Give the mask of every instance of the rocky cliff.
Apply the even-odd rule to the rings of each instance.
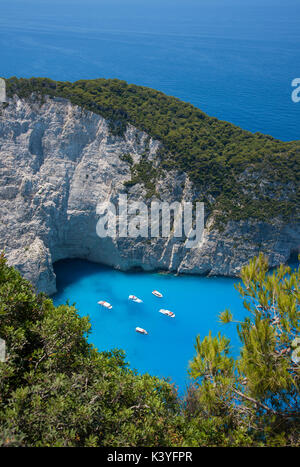
[[[100,239],[96,233],[96,225],[99,217],[96,212],[98,202],[111,201],[115,202],[119,193],[128,193],[129,199],[144,200],[148,190],[141,183],[126,187],[125,182],[131,180],[131,166],[124,155],[130,154],[134,163],[146,157],[154,167],[158,166],[160,142],[151,138],[145,133],[129,124],[123,136],[117,136],[111,131],[108,121],[99,115],[83,109],[62,98],[45,98],[42,102],[33,98],[20,99],[15,96],[1,108],[0,121],[0,250],[4,249],[10,264],[14,266],[40,290],[52,294],[57,289],[53,265],[55,261],[66,258],[82,258],[109,265],[123,270],[139,267],[145,270],[163,269],[181,273],[223,275],[237,275],[242,265],[261,250],[268,256],[271,266],[287,261],[292,253],[299,250],[300,240],[300,227],[298,223],[288,223],[278,219],[271,222],[249,220],[229,221],[221,232],[213,225],[214,212],[207,217],[203,239],[195,249],[186,249],[183,243],[171,237],[155,239]],[[199,195],[187,175],[175,170],[161,172],[155,183],[155,192],[163,201],[184,200],[197,200]]]

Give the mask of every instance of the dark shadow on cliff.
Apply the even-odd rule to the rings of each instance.
[[[290,257],[287,263],[293,270],[298,268],[300,264],[299,258],[300,250],[300,249],[298,250],[292,250],[290,256]]]

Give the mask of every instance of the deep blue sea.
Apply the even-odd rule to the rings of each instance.
[[[54,79],[74,81],[79,79],[101,77],[122,79],[129,82],[154,88],[192,103],[210,115],[232,122],[246,129],[262,132],[284,140],[300,139],[300,103],[296,104],[291,101],[292,80],[300,76],[300,0],[50,0],[0,0],[0,76],[8,77],[15,75],[19,77],[46,76]]]
[[[300,104],[291,102],[292,80],[300,76],[300,0],[166,0],[0,0],[0,77],[16,76],[21,77],[44,76],[59,80],[75,80],[101,77],[122,79],[128,82],[151,87],[190,102],[210,115],[232,122],[248,130],[262,132],[284,140],[300,139]],[[178,277],[155,274],[127,274],[77,260],[56,264],[59,292],[55,298],[55,303],[75,302],[82,315],[90,314],[93,330],[90,340],[100,349],[123,348],[132,367],[161,376],[170,376],[184,390],[187,365],[194,352],[193,346],[198,332],[203,337],[210,329],[215,333],[223,328],[217,323],[217,314],[229,305],[237,317],[243,315],[240,299],[233,286],[235,280],[218,278]],[[231,325],[222,330],[232,337],[233,352],[238,353],[238,343],[235,326]],[[102,298],[110,301],[114,307],[112,311],[100,310],[96,302]],[[136,294],[144,300],[143,306],[127,302],[128,293]],[[160,307],[174,310],[176,319],[170,319],[158,313]],[[150,295],[153,288],[161,290],[165,297],[161,301]],[[139,325],[150,331],[148,336],[139,335],[133,330]]]

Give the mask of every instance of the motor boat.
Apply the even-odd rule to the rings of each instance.
[[[129,295],[128,299],[136,303],[143,303],[143,301],[134,295]]]
[[[175,315],[172,311],[164,309],[160,309],[159,312],[163,314],[172,318],[175,318]]]
[[[148,333],[145,329],[138,327],[137,326],[135,330],[137,330],[135,331],[142,334],[147,335]]]
[[[163,296],[161,293],[156,290],[152,291],[152,294],[159,298],[162,298]]]
[[[109,309],[110,310],[112,309],[112,305],[109,303],[105,301],[100,301],[97,303],[105,308]]]

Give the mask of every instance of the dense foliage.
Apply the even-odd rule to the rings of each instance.
[[[224,222],[229,218],[238,220],[251,217],[266,220],[276,217],[295,221],[299,216],[300,194],[300,142],[282,142],[269,136],[247,132],[229,123],[208,116],[198,109],[191,105],[152,89],[128,84],[124,81],[99,79],[93,80],[82,80],[74,83],[54,81],[44,78],[19,79],[10,77],[7,81],[7,92],[9,96],[16,94],[22,97],[28,97],[34,92],[36,96],[43,95],[63,97],[84,108],[100,114],[109,120],[112,132],[117,135],[121,135],[129,122],[163,143],[160,168],[168,170],[174,168],[187,173],[197,187],[199,201],[205,201],[207,208],[216,209],[220,212],[219,217],[220,222]],[[136,167],[131,184],[139,182],[148,183],[149,196],[154,195],[153,180],[156,175],[151,168]]]
[[[235,360],[229,356],[230,340],[220,335],[214,337],[210,334],[201,341],[199,335],[196,344],[196,355],[190,365],[190,374],[197,382],[197,403],[199,414],[215,420],[224,427],[239,427],[243,435],[260,445],[299,445],[300,441],[300,312],[300,270],[292,273],[289,267],[282,266],[272,274],[268,274],[268,263],[262,255],[258,258],[254,258],[247,267],[243,268],[241,276],[243,281],[238,287],[249,315],[244,321],[238,323],[238,330],[242,345],[240,358]],[[228,323],[233,321],[231,311],[227,310],[220,315],[221,322]]]
[[[55,307],[50,299],[41,294],[36,295],[31,286],[18,272],[7,266],[3,254],[0,258],[0,337],[6,340],[6,360],[0,363],[0,446],[226,446],[299,445],[300,412],[299,379],[300,344],[299,331],[300,271],[291,274],[290,269],[282,267],[271,275],[267,275],[267,263],[263,257],[253,260],[242,272],[243,284],[239,288],[250,316],[238,325],[243,348],[239,359],[235,360],[229,356],[230,343],[226,337],[210,335],[196,342],[196,354],[190,365],[190,373],[193,381],[184,400],[180,401],[171,383],[148,375],[140,375],[127,368],[122,351],[98,352],[86,340],[90,327],[88,317],[80,318],[74,306],[66,305]],[[223,322],[232,322],[231,312],[227,311],[220,316]]]
[[[175,392],[168,383],[148,375],[140,376],[129,370],[124,362],[123,352],[100,353],[87,343],[86,336],[90,328],[88,318],[80,318],[73,306],[66,305],[55,308],[51,300],[42,295],[35,295],[30,284],[21,278],[15,270],[6,266],[3,255],[0,259],[0,336],[5,339],[8,352],[6,363],[0,363],[0,445],[9,446],[19,445],[34,446],[144,446],[177,444],[181,442],[177,433],[178,403]]]

